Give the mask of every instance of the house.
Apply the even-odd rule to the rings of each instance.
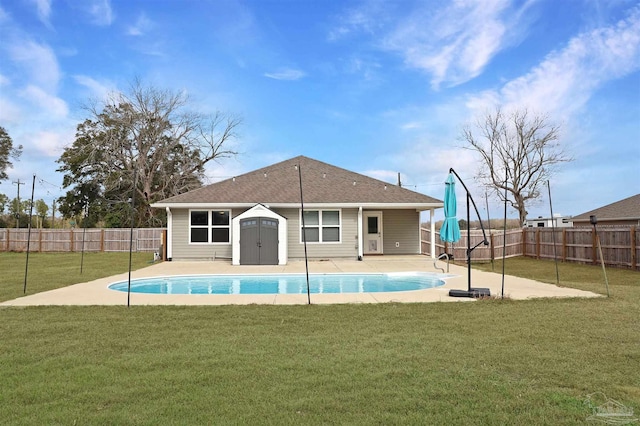
[[[229,258],[233,264],[286,264],[289,259],[305,258],[305,247],[302,231],[304,226],[308,258],[361,258],[368,255],[417,254],[421,253],[420,216],[421,211],[429,211],[432,219],[435,209],[444,207],[441,200],[303,156],[294,158],[154,203],[152,207],[166,209],[168,221],[167,242],[167,258],[175,260]],[[431,253],[435,253],[435,240],[431,239]],[[304,205],[304,216],[301,207],[301,194]]]
[[[640,194],[635,195],[573,217],[574,226],[591,226],[590,217],[594,215],[597,219],[597,225],[634,226],[640,226]]]
[[[535,219],[527,219],[525,222],[524,227],[553,227],[557,228],[568,227],[573,227],[573,222],[571,217],[564,217],[561,215],[554,215],[554,218],[545,218],[541,216]]]

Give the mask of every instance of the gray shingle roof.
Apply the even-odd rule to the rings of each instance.
[[[222,181],[166,199],[154,204],[158,208],[166,205],[204,203],[227,204],[294,204],[300,202],[300,193],[299,178],[296,165],[300,166],[302,180],[304,203],[349,204],[355,203],[368,204],[433,204],[433,207],[441,207],[441,200],[338,167],[303,156],[299,156],[233,178]]]
[[[627,219],[640,220],[640,194],[635,195],[627,198],[610,204],[573,217],[573,221],[589,221],[589,217],[592,215],[597,215],[598,220]]]

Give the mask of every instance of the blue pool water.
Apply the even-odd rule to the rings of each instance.
[[[158,277],[131,280],[131,293],[161,294],[307,294],[306,274],[283,274],[281,275],[202,275]],[[443,285],[445,276],[426,273],[410,272],[406,273],[374,274],[309,274],[310,293],[349,293],[392,292],[427,289]],[[128,281],[123,281],[109,285],[109,289],[125,292],[128,290]]]

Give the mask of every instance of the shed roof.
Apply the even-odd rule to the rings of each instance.
[[[599,221],[606,220],[640,220],[640,194],[635,195],[613,203],[604,206],[581,214],[573,217],[573,222],[589,221],[591,215],[595,215]]]
[[[300,167],[304,204],[355,205],[359,204],[408,206],[425,209],[442,207],[442,201],[432,197],[313,159],[303,156],[299,156],[254,171],[168,198],[154,204],[153,207],[175,207],[212,204],[219,205],[251,205],[259,203],[274,206],[300,204],[300,184],[298,171],[296,167]]]

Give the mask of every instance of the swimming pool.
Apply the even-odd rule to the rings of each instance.
[[[131,293],[162,294],[211,294],[215,295],[232,294],[307,294],[306,274],[288,274],[272,275],[201,275],[156,277],[131,280]],[[413,272],[373,274],[309,274],[310,292],[315,294],[324,293],[350,293],[395,292],[427,289],[445,285],[443,279],[448,276],[429,273]],[[124,292],[128,292],[128,280],[109,284],[108,289]]]

